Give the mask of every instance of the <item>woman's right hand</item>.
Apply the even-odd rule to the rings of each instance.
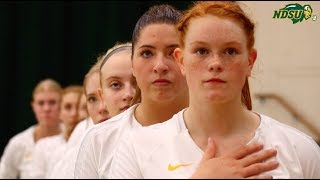
[[[213,139],[209,138],[207,147],[204,153],[203,157],[198,166],[196,170],[193,174],[191,178],[272,178],[272,176],[264,175],[260,175],[261,173],[269,171],[274,169],[278,167],[278,162],[274,161],[265,162],[266,160],[276,155],[277,151],[274,149],[263,150],[263,145],[259,144],[255,144],[243,145],[237,148],[226,154],[219,157],[215,157],[216,149]]]

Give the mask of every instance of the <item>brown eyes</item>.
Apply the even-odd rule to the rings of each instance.
[[[64,105],[64,109],[68,110],[68,111],[72,109],[72,105],[68,103]]]
[[[153,54],[150,50],[145,50],[141,52],[140,55],[144,57],[145,58],[151,57]]]
[[[155,55],[151,50],[145,50],[141,52],[140,55],[145,58],[147,58],[151,57]],[[165,52],[166,56],[171,57],[173,57],[173,53],[175,49],[176,48],[172,49],[171,49]]]
[[[110,87],[113,89],[120,89],[121,88],[121,84],[118,82],[114,82],[110,84]]]
[[[90,103],[93,103],[97,101],[97,98],[95,97],[90,97],[86,100]]]

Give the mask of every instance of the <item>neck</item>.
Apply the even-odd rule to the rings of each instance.
[[[150,102],[142,101],[138,106],[135,111],[135,116],[138,122],[143,126],[148,126],[154,124],[163,122],[170,119],[172,116],[181,110],[187,107],[188,102],[184,100],[182,101],[177,100],[177,101],[164,102],[158,103],[160,102]]]
[[[35,127],[34,138],[34,139],[36,143],[39,139],[46,137],[56,135],[60,133],[61,131],[60,125],[58,124],[55,126],[47,126],[39,124]]]
[[[246,109],[246,107],[241,104],[241,101],[236,101],[239,103],[232,102],[216,104],[209,104],[191,103],[190,107],[186,111],[184,115],[185,122],[191,136],[199,147],[204,150],[207,145],[207,141],[209,137],[213,138],[218,145],[218,150],[221,151],[222,144],[224,144],[226,149],[231,146],[239,143],[244,144],[248,142],[254,135],[255,131],[259,124],[259,117],[250,111]]]

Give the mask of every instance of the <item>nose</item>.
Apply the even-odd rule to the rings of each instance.
[[[76,117],[78,113],[78,112],[77,108],[73,108],[70,113],[72,117]]]
[[[109,113],[103,100],[100,99],[99,102],[98,109],[98,113],[102,115],[107,114]]]
[[[43,107],[44,111],[49,111],[51,107],[52,106],[48,103],[44,103]]]
[[[217,56],[215,56],[210,59],[208,68],[210,72],[222,72],[223,70],[223,65],[221,57]]]
[[[158,55],[158,57],[156,59],[155,65],[153,69],[154,72],[160,74],[166,73],[168,70],[168,66],[165,61],[166,61],[166,60],[163,55]]]
[[[135,94],[136,90],[134,86],[130,83],[131,84],[128,84],[124,90],[123,100],[125,101],[129,101],[130,101],[130,103],[133,98]]]

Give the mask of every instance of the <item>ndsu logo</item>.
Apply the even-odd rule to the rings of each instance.
[[[292,20],[293,24],[300,22],[304,20],[308,20],[308,19],[312,17],[313,22],[314,21],[318,18],[314,14],[313,18],[312,15],[313,10],[312,7],[310,5],[306,5],[302,6],[300,4],[296,3],[294,4],[289,4],[287,5],[283,8],[274,11],[273,19],[285,19],[287,18]]]

